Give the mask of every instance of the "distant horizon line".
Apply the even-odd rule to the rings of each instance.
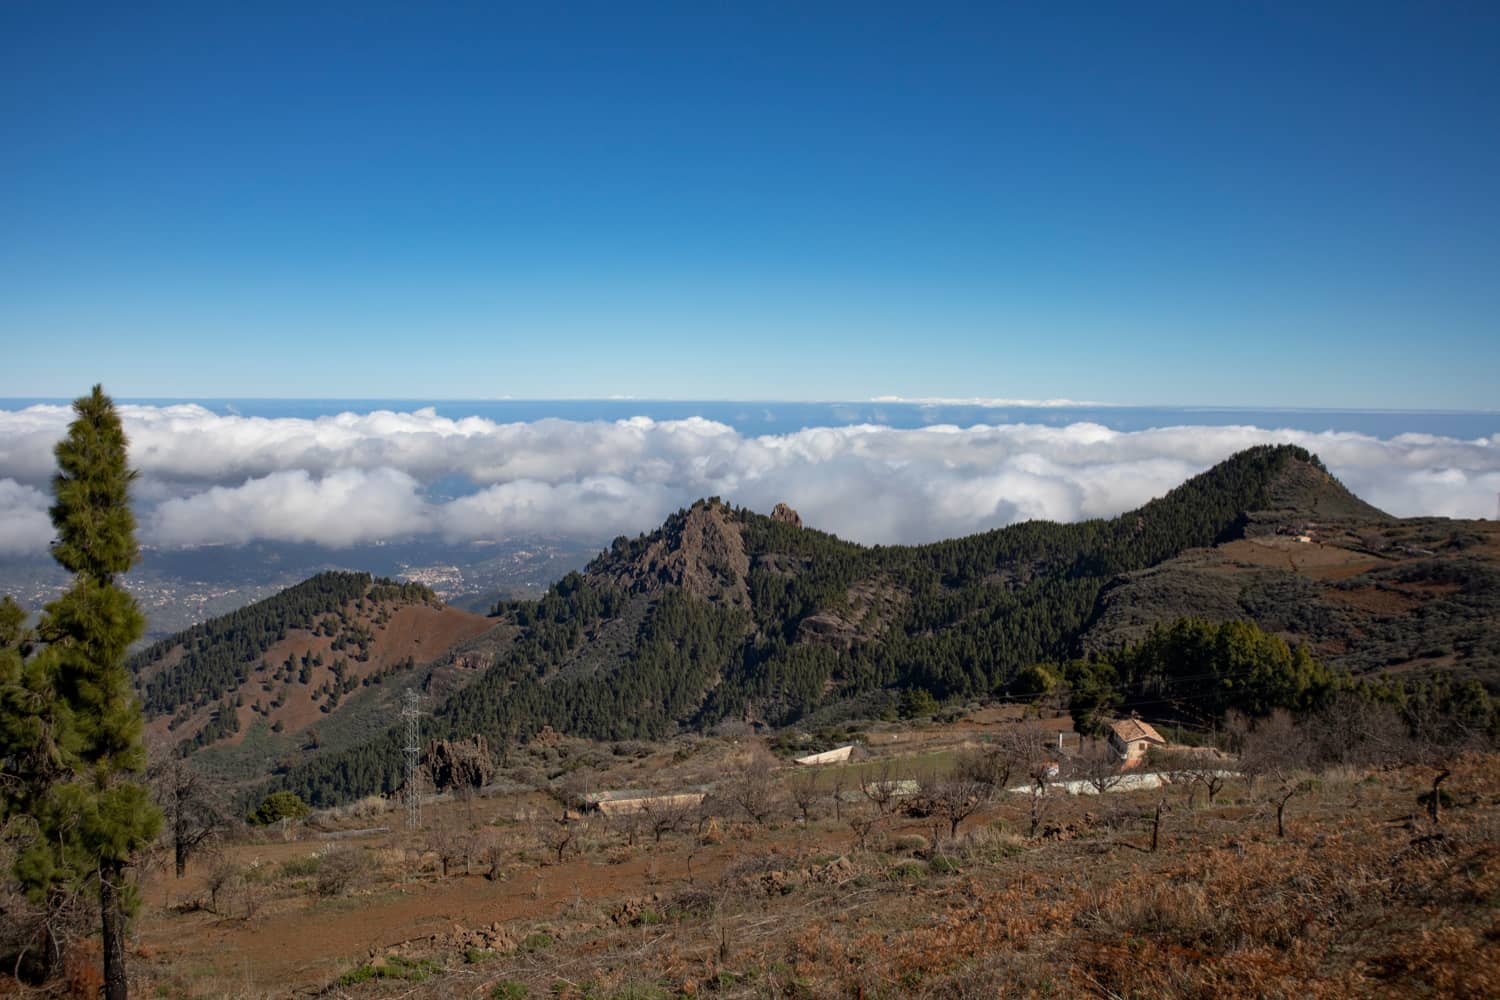
[[[858,399],[841,398],[711,397],[605,396],[496,396],[488,397],[396,396],[219,396],[111,395],[118,402],[146,404],[167,403],[360,403],[367,404],[400,403],[444,404],[465,403],[588,403],[694,404],[897,405],[919,407],[971,407],[985,409],[1064,409],[1172,410],[1186,412],[1346,413],[1391,414],[1474,415],[1500,414],[1500,408],[1457,408],[1243,404],[1127,403],[1062,399],[1041,400],[976,397],[915,397],[881,396]],[[28,405],[70,404],[77,396],[0,396],[0,407],[12,402]]]

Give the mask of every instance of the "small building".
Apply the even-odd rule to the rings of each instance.
[[[1134,766],[1142,760],[1152,747],[1164,747],[1168,742],[1149,724],[1133,717],[1113,722],[1110,728],[1109,741],[1110,748],[1121,758],[1125,767]]]
[[[795,758],[795,764],[813,766],[848,762],[854,749],[852,744],[827,751]]]
[[[579,804],[584,811],[596,811],[607,816],[612,816],[657,810],[676,809],[687,810],[697,808],[706,796],[703,792],[690,792],[658,794],[635,790],[620,790],[584,793],[580,798]]]

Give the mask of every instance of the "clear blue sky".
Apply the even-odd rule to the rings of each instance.
[[[96,379],[120,396],[856,398],[874,395],[1076,397],[1134,403],[1489,408],[1500,402],[1500,4],[1281,5],[1202,3],[826,5],[647,5],[345,4],[343,12],[307,13],[302,4],[79,4],[6,3],[0,16],[0,396],[75,395]]]

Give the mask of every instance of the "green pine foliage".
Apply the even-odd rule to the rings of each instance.
[[[267,599],[203,623],[148,646],[130,658],[131,671],[141,675],[181,647],[182,656],[170,666],[151,675],[142,692],[148,717],[178,712],[185,706],[200,707],[215,701],[247,680],[268,650],[294,629],[314,629],[328,616],[335,616],[351,603],[365,598],[378,603],[435,603],[437,599],[430,589],[418,584],[397,582],[365,573],[323,572]],[[369,630],[350,627],[340,632],[334,648],[349,651],[359,659],[368,659]]]
[[[98,892],[103,933],[106,996],[124,997],[124,921],[134,901],[124,871],[157,834],[162,818],[140,780],[146,764],[142,717],[126,662],[127,648],[144,634],[145,621],[133,598],[115,582],[139,556],[127,494],[134,475],[127,466],[125,434],[111,400],[97,387],[74,403],[75,418],[55,452],[58,466],[50,515],[57,533],[53,554],[73,575],[72,586],[45,608],[36,632],[37,650],[33,653],[12,601],[0,609],[0,753],[5,770],[0,787],[0,820],[20,819],[6,827],[17,839],[12,874],[28,898],[50,916],[42,924],[44,963],[55,961],[57,944],[50,914],[87,888]]]
[[[283,820],[297,820],[306,817],[312,810],[299,796],[285,790],[268,794],[247,818],[254,825],[270,825]]]
[[[1290,647],[1285,641],[1247,621],[1232,621],[1216,624],[1194,619],[1182,619],[1168,626],[1154,628],[1147,638],[1114,659],[1126,703],[1189,705],[1207,717],[1219,717],[1232,709],[1254,716],[1266,715],[1278,707],[1301,712],[1316,708],[1335,686],[1335,678],[1304,646]]]
[[[430,724],[437,734],[462,737],[481,732],[496,746],[528,737],[542,727],[599,739],[657,738],[684,726],[705,728],[727,718],[753,717],[784,726],[832,705],[881,692],[908,710],[928,711],[934,703],[1008,691],[1028,666],[1072,657],[1076,638],[1093,619],[1102,588],[1119,573],[1146,568],[1186,550],[1239,536],[1246,512],[1271,507],[1277,478],[1295,462],[1321,468],[1303,448],[1267,446],[1246,450],[1158,499],[1117,518],[1070,524],[1031,522],[932,545],[866,547],[710,501],[698,504],[724,511],[738,531],[751,567],[745,582],[748,608],[675,590],[628,592],[602,582],[628,578],[632,565],[655,544],[680,538],[691,511],[679,511],[652,535],[618,539],[581,574],[569,574],[537,602],[502,603],[494,610],[522,628],[521,636],[477,682],[436,708]],[[290,768],[276,782],[318,805],[398,787],[403,768],[394,733],[372,743]],[[846,645],[810,640],[803,625],[814,614],[847,612],[855,584],[872,592],[881,609],[868,612]],[[1100,678],[1096,710],[1111,706],[1111,678]]]

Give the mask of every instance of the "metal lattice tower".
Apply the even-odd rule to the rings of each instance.
[[[404,695],[404,705],[401,713],[405,726],[405,743],[403,749],[406,760],[406,775],[405,792],[407,808],[407,827],[413,831],[420,827],[421,788],[420,783],[420,714],[420,694],[409,688]]]

